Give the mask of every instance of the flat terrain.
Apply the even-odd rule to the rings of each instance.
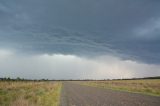
[[[160,106],[160,97],[151,96],[147,95],[144,95],[132,93],[118,91],[110,90],[102,88],[93,87],[81,85],[80,84],[76,84],[72,82],[64,82],[63,84],[61,96],[61,101],[60,105],[63,106]]]
[[[160,106],[160,98],[159,94],[160,90],[159,86],[160,84],[160,80],[118,80],[114,81],[72,81],[68,82],[64,81],[63,83],[62,90],[61,89],[62,82],[52,81],[0,81],[0,106],[59,106],[57,105],[64,106]],[[125,91],[135,92],[139,92],[137,93],[130,93]],[[139,93],[143,93],[144,94],[139,94]]]
[[[131,92],[139,93],[155,96],[160,96],[160,79],[140,79],[136,80],[114,80],[98,81],[80,81],[77,83],[84,85],[96,87],[108,89],[117,90]]]
[[[44,81],[46,82],[40,81],[42,82],[35,81],[37,82],[31,81],[0,81],[0,106],[58,106],[59,104],[61,88],[61,83],[59,82],[52,82]]]

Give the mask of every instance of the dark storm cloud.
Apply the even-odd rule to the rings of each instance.
[[[53,53],[71,54],[87,56],[94,55],[101,55],[108,54],[117,55],[125,59],[132,59],[149,63],[160,63],[160,24],[160,2],[157,0],[133,0],[135,1],[127,0],[62,0],[16,0],[12,1],[0,0],[0,47],[3,48],[15,49],[22,52],[29,53],[42,53],[55,54]]]

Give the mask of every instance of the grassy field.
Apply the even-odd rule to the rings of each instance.
[[[119,80],[103,81],[83,81],[79,82],[80,84],[90,86],[103,88],[115,90],[125,91],[130,92],[141,93],[150,95],[155,96],[160,96],[160,79],[148,79],[144,80]]]
[[[0,106],[58,106],[59,104],[60,95],[61,89],[61,83],[59,82],[35,82],[27,81],[29,82],[19,81],[14,81],[16,82],[10,81],[0,81]]]

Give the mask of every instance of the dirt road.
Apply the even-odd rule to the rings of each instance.
[[[160,97],[156,97],[144,95],[132,93],[116,91],[108,90],[99,88],[84,86],[76,84],[69,82],[64,82],[63,85],[61,96],[61,102],[60,106],[160,106]]]

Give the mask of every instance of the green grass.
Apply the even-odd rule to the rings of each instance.
[[[83,81],[79,82],[80,84],[90,86],[102,88],[116,90],[125,91],[130,92],[139,93],[155,96],[160,96],[160,79],[147,79],[145,80],[119,80],[103,81]]]
[[[62,84],[59,82],[20,82],[4,81],[0,81],[0,106],[58,106],[59,104],[61,88]]]

